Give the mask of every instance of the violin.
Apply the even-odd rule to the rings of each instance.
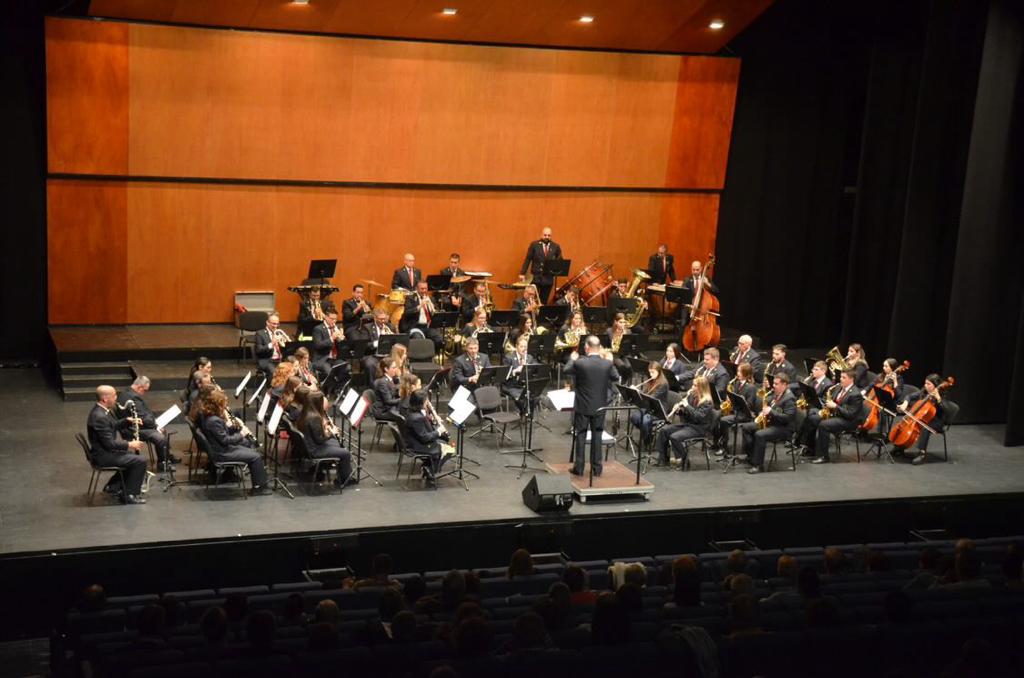
[[[906,449],[915,444],[923,428],[935,432],[927,425],[937,416],[937,402],[933,396],[929,395],[920,399],[906,412],[904,417],[892,428],[889,434],[889,439],[895,446]],[[938,392],[942,392],[955,384],[955,378],[949,377],[936,387]]]
[[[682,342],[687,351],[693,352],[700,351],[709,346],[719,344],[721,330],[717,323],[716,319],[720,314],[720,304],[718,299],[705,285],[708,273],[715,262],[715,256],[709,253],[708,258],[701,271],[701,275],[694,290],[693,297],[690,306],[689,320],[683,332]]]
[[[901,365],[896,368],[891,374],[881,379],[875,387],[871,389],[865,399],[865,402],[871,406],[867,417],[864,423],[860,426],[860,430],[864,432],[869,432],[875,429],[879,421],[880,415],[880,409],[878,400],[875,396],[875,388],[886,392],[892,398],[896,398],[896,376],[910,368],[911,364],[909,360],[905,360]]]

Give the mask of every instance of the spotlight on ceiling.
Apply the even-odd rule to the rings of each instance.
[[[581,23],[586,24],[590,24],[594,22],[594,17],[590,15],[581,15],[578,20]]]
[[[722,20],[718,19],[714,19],[709,23],[708,27],[713,30],[719,30],[723,28],[725,24]]]
[[[309,4],[310,0],[292,0],[292,4],[305,6]]]
[[[443,8],[441,13],[446,16],[455,16],[458,12],[458,8]]]

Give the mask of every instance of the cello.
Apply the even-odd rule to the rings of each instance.
[[[719,315],[720,307],[719,300],[705,285],[706,276],[715,262],[714,254],[709,254],[708,259],[701,271],[701,275],[694,290],[693,297],[690,306],[689,320],[683,331],[682,342],[687,351],[696,352],[719,343],[721,331],[716,319]]]
[[[895,446],[905,449],[915,444],[923,428],[934,434],[938,433],[928,425],[935,417],[937,413],[936,402],[930,394],[918,400],[905,414],[902,420],[893,426],[889,434],[889,439]],[[948,377],[936,387],[937,392],[942,392],[955,384],[955,378]]]
[[[865,398],[865,403],[871,407],[865,422],[860,427],[861,432],[870,432],[877,426],[880,416],[880,409],[878,400],[874,394],[874,387]],[[909,360],[905,360],[901,365],[895,368],[891,374],[886,377],[880,379],[876,387],[885,392],[893,399],[896,397],[896,381],[895,376],[905,371],[910,368],[911,364]]]

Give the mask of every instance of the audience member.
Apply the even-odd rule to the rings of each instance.
[[[170,628],[179,627],[186,623],[187,612],[184,603],[179,600],[172,594],[163,596],[160,600],[160,604],[165,613],[165,627]]]
[[[356,589],[371,587],[393,588],[401,590],[402,586],[401,582],[390,577],[393,565],[393,560],[389,554],[382,553],[374,556],[371,567],[371,576],[363,579],[358,580],[351,586]]]
[[[83,612],[97,612],[103,610],[106,605],[106,596],[104,587],[99,584],[92,584],[84,589],[81,600],[78,605],[78,609]]]
[[[276,621],[274,615],[268,610],[259,610],[249,616],[246,625],[246,637],[249,645],[256,654],[263,655],[271,654],[273,650],[276,628]]]
[[[836,547],[827,547],[824,552],[824,571],[826,575],[835,576],[843,574],[846,570],[848,566],[846,555],[842,550]]]
[[[588,579],[586,571],[577,565],[569,565],[563,570],[562,580],[568,587],[570,591],[570,602],[573,607],[592,605],[596,602],[597,596],[597,592],[592,590],[588,587]]]
[[[406,644],[414,642],[417,638],[417,622],[416,617],[410,610],[401,610],[392,617],[390,628],[392,642],[398,644]]]
[[[475,658],[487,656],[491,651],[493,633],[489,624],[482,616],[471,616],[459,622],[455,628],[453,639],[454,648],[457,655],[462,658]]]
[[[312,623],[322,623],[329,624],[332,628],[336,629],[340,620],[340,611],[336,602],[331,599],[322,599],[314,609]]]
[[[402,590],[405,604],[408,609],[415,609],[418,602],[426,593],[427,588],[424,580],[421,576],[417,575],[406,579]]]
[[[534,574],[533,562],[531,554],[525,549],[520,548],[513,552],[508,569],[508,578],[513,579],[516,577],[529,576]]]
[[[764,629],[760,627],[758,602],[754,596],[746,594],[742,594],[733,597],[730,606],[730,632],[727,637],[735,638],[739,636],[765,633]]]
[[[629,615],[615,594],[610,592],[602,592],[597,598],[591,625],[591,643],[598,645],[613,645],[629,642],[631,638],[631,627]]]
[[[633,583],[626,583],[619,587],[615,594],[620,606],[629,614],[642,612],[643,608],[643,595],[641,587]]]
[[[337,632],[333,624],[320,622],[322,623],[311,623],[308,628],[307,647],[308,651],[315,653],[322,653],[337,649],[340,644]]]
[[[742,595],[753,595],[755,590],[754,581],[750,575],[744,574],[737,574],[730,579],[730,591],[733,596]]]
[[[304,601],[301,593],[295,592],[287,597],[282,611],[281,620],[284,626],[300,626],[305,625],[308,621],[308,617],[304,610]]]
[[[955,581],[939,585],[945,590],[961,590],[990,588],[992,583],[980,576],[980,561],[976,554],[972,541],[972,546],[959,550],[956,554],[954,562]]]
[[[165,610],[158,604],[147,604],[141,609],[137,621],[138,637],[134,644],[136,649],[156,650],[166,647],[166,640],[164,636],[165,618]]]
[[[512,652],[548,647],[549,641],[544,621],[541,616],[534,612],[530,611],[522,614],[514,622],[512,638],[509,648]]]
[[[917,574],[902,587],[906,591],[923,590],[932,587],[939,582],[944,571],[943,558],[938,550],[932,546],[922,549],[919,555]]]
[[[420,598],[416,607],[417,611],[426,614],[436,614],[440,612],[452,612],[456,610],[466,597],[466,578],[460,570],[450,570],[442,580],[440,593]]]
[[[726,560],[726,573],[722,582],[722,588],[729,590],[731,580],[734,576],[747,573],[748,561],[746,552],[741,549],[733,549],[730,553]]]
[[[700,580],[698,562],[693,556],[685,555],[674,560],[671,567],[672,581],[672,602],[665,607],[696,607],[701,605],[700,592]],[[728,576],[725,581],[730,581]]]

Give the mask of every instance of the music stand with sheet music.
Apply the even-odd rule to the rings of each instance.
[[[448,274],[434,274],[426,276],[426,281],[428,286],[428,290],[432,292],[436,292],[448,289],[451,285],[452,276]]]
[[[727,473],[730,469],[738,464],[740,460],[738,446],[738,442],[741,423],[748,423],[754,420],[754,414],[750,409],[745,399],[738,393],[727,392],[728,399],[732,404],[732,413],[736,418],[737,423],[733,427],[733,455],[728,459],[722,460],[726,463],[722,473]]]
[[[601,306],[587,306],[582,307],[583,319],[591,334],[593,334],[592,325],[606,325],[608,317],[607,314],[607,307]]]
[[[476,337],[479,344],[479,352],[488,356],[500,356],[504,354],[504,344],[506,332],[479,332]]]
[[[488,325],[492,327],[503,327],[514,328],[519,324],[520,312],[513,310],[495,310],[491,312],[488,321]]]
[[[431,319],[428,327],[432,329],[438,329],[443,335],[444,329],[457,327],[459,318],[459,314],[456,310],[449,312],[438,312],[431,315]]]
[[[351,379],[350,373],[351,368],[348,362],[342,361],[334,365],[330,370],[321,385],[321,390],[324,395],[329,398],[333,396],[340,390],[346,386]],[[345,377],[346,369],[349,370],[349,376]]]
[[[646,381],[648,377],[646,377],[650,361],[644,358],[640,358],[632,356],[628,356],[627,360],[632,369],[635,376],[643,376],[641,382]],[[664,373],[667,371],[663,370],[661,371]],[[668,380],[666,376],[666,381]]]
[[[401,344],[408,348],[409,344],[409,334],[384,334],[379,336],[377,348],[375,354],[378,358],[390,355],[392,348],[397,344]]]
[[[568,276],[571,265],[571,260],[567,259],[549,259],[542,262],[541,271],[542,276],[552,278],[552,289],[556,289],[555,278]],[[546,303],[546,298],[541,302]]]
[[[267,425],[266,429],[269,435],[275,435],[274,444],[273,462],[270,466],[273,470],[270,482],[271,489],[275,491],[279,489],[283,491],[290,499],[294,500],[294,495],[290,490],[287,484],[280,479],[280,474],[279,451],[278,447],[279,437],[276,436],[284,411],[278,403],[274,408]]]
[[[452,476],[462,483],[465,489],[469,492],[469,487],[465,477],[467,474],[478,480],[480,476],[464,468],[464,461],[474,461],[464,457],[464,439],[467,419],[475,410],[470,401],[466,400],[463,407],[455,409],[449,414],[448,419],[456,430],[455,444],[456,456],[456,468],[437,475],[435,481],[443,477]]]
[[[609,300],[607,307],[607,319],[610,324],[617,313],[622,313],[628,317],[636,313],[639,303],[639,299],[635,297],[616,297]]]
[[[369,408],[369,404],[356,389],[349,388],[340,402],[336,407],[336,412],[341,412],[346,424],[346,445],[357,461],[345,482],[351,479],[358,485],[364,477],[368,477],[378,486],[382,486],[379,480],[370,472],[364,469],[364,464],[367,454],[362,445],[362,420]],[[351,446],[355,435],[355,447]]]
[[[524,410],[521,418],[522,424],[525,428],[523,438],[523,447],[521,451],[508,452],[514,454],[522,454],[521,465],[505,465],[506,468],[518,468],[517,481],[528,470],[547,473],[550,471],[546,468],[528,466],[527,457],[532,457],[541,463],[545,461],[535,453],[543,451],[543,448],[532,448],[534,413],[533,409],[532,394],[537,393],[539,399],[550,380],[550,369],[547,365],[537,364],[527,364],[522,366],[525,386],[519,398],[524,399]],[[506,374],[511,375],[511,369],[507,369]]]
[[[668,383],[670,391],[678,392],[681,391],[681,386],[677,377],[670,369],[663,369],[662,371]]]
[[[537,313],[538,323],[546,325],[556,331],[566,322],[569,312],[569,307],[565,305],[545,305],[540,307]]]

